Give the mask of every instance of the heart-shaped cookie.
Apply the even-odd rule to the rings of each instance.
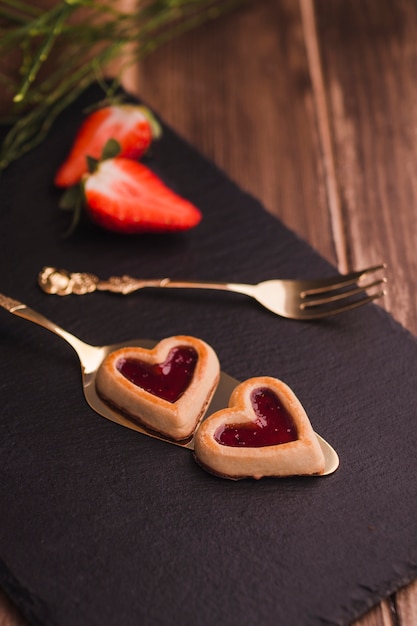
[[[303,407],[291,389],[280,380],[270,377],[258,377],[247,380],[236,387],[230,398],[229,407],[216,412],[205,420],[196,433],[194,443],[194,452],[197,462],[208,471],[226,478],[237,479],[251,477],[258,479],[264,476],[310,475],[323,473],[325,462],[321,447]]]
[[[151,430],[177,441],[189,439],[193,434],[205,412],[218,383],[220,372],[220,367],[216,353],[207,343],[194,337],[186,336],[174,336],[162,340],[151,350],[138,347],[126,347],[111,353],[101,364],[96,377],[96,389],[102,399]]]

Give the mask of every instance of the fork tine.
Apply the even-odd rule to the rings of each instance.
[[[385,289],[366,297],[357,299],[338,307],[331,308],[330,306],[323,309],[312,310],[307,308],[304,309],[300,316],[300,319],[309,319],[313,320],[331,316],[351,310],[372,302],[386,295]]]
[[[304,290],[300,294],[303,298],[309,296],[328,292],[329,291],[334,291],[358,282],[362,278],[370,274],[386,268],[387,267],[385,263],[374,266],[357,271],[352,272],[348,274],[329,278],[324,281],[320,281],[318,285]]]
[[[319,298],[314,298],[307,300],[300,305],[302,309],[318,306],[329,303],[334,302],[341,300],[345,300],[354,296],[365,292],[369,289],[385,284],[388,280],[384,277],[374,281],[365,285],[358,286],[352,289],[342,291],[338,291],[334,294],[333,291],[327,292],[333,294]],[[303,294],[301,296],[303,299]]]

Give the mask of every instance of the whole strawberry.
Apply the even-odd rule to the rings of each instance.
[[[132,234],[150,232],[184,231],[196,226],[202,218],[200,211],[190,202],[177,194],[147,167],[141,163],[129,159],[117,157],[107,159],[97,163],[96,169],[92,173],[84,175],[83,184],[85,208],[93,221],[102,227],[115,232]]]
[[[80,182],[84,174],[88,171],[87,156],[97,159],[101,157],[104,147],[110,139],[116,140],[120,147],[120,156],[132,159],[140,158],[148,149],[154,139],[160,136],[160,127],[150,111],[144,106],[128,104],[121,104],[102,108],[89,115],[78,131],[74,143],[68,156],[57,172],[54,181],[58,187],[70,187]]]

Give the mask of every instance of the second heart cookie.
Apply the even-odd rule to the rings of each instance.
[[[194,452],[197,462],[210,472],[226,478],[238,479],[248,477],[259,478],[266,476],[310,475],[323,473],[325,462],[321,447],[303,407],[291,389],[280,380],[270,377],[260,377],[247,380],[236,387],[231,396],[228,407],[209,416],[196,432],[194,444]]]

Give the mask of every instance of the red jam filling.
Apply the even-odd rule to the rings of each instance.
[[[256,417],[255,421],[238,424],[234,423],[221,425],[216,431],[213,438],[220,444],[232,447],[262,447],[276,445],[295,441],[298,437],[297,429],[290,414],[274,392],[268,388],[259,388],[252,391],[250,399]]]
[[[157,364],[150,364],[135,358],[122,358],[117,361],[116,367],[119,372],[132,383],[152,394],[172,403],[176,402],[183,394],[190,384],[193,377],[198,358],[197,352],[191,347],[185,346],[181,346],[172,349],[163,363]]]

